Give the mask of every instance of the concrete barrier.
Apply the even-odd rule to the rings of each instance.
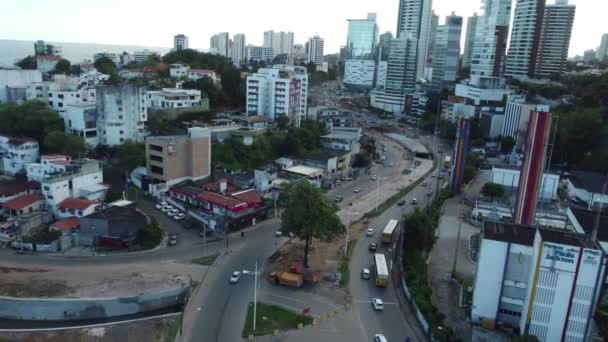
[[[54,320],[52,321],[100,319],[135,314],[167,308],[185,304],[190,290],[190,286],[186,286],[168,290],[141,294],[133,296],[117,298],[28,298],[0,297],[0,319],[23,320]]]

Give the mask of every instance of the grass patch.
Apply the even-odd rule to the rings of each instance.
[[[341,275],[340,282],[340,286],[345,287],[348,283],[350,275],[349,266],[349,261],[352,254],[353,249],[356,244],[357,240],[356,239],[348,242],[347,251],[347,260],[342,260],[340,264],[338,269],[338,273]]]
[[[160,341],[165,342],[174,342],[179,329],[180,323],[181,325],[181,315],[180,318],[168,321],[166,321],[162,322],[162,325],[160,329],[160,334],[161,336]]]
[[[245,323],[241,337],[246,338],[251,334],[255,336],[266,335],[272,334],[276,330],[283,331],[297,329],[299,323],[307,325],[312,323],[312,318],[283,308],[275,305],[271,305],[257,302],[257,315],[256,330],[253,332],[253,315],[254,307],[252,301],[249,305]]]
[[[211,266],[220,254],[221,253],[216,253],[211,255],[198,258],[192,260],[192,263],[205,266]]]
[[[17,297],[25,298],[40,297],[42,298],[47,297],[61,297],[70,293],[73,290],[63,282],[42,280],[31,280],[27,283],[4,283],[0,284],[0,296]]]

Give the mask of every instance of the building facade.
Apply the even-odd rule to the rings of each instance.
[[[597,52],[597,56],[599,61],[602,62],[608,59],[608,33],[602,35],[601,43]]]
[[[97,146],[99,142],[97,128],[97,108],[95,103],[77,103],[75,104],[70,104],[65,107],[65,111],[59,113],[61,117],[62,117],[66,134],[82,137],[89,146]]]
[[[517,0],[514,14],[512,30],[507,58],[505,75],[521,79],[532,78],[536,75],[535,71],[536,61],[539,50],[539,43],[541,26],[546,0]]]
[[[97,126],[99,144],[113,146],[122,144],[128,140],[137,141],[143,141],[145,130],[145,123],[147,120],[147,111],[145,89],[133,85],[125,84],[118,86],[99,86],[96,88],[97,92],[97,115],[98,113]]]
[[[234,64],[238,66],[245,62],[246,57],[246,39],[245,34],[237,34],[233,36],[232,52],[231,58]]]
[[[463,55],[462,64],[461,64],[463,68],[470,68],[472,56],[473,46],[475,38],[475,34],[478,21],[479,17],[476,12],[472,16],[468,17],[467,22],[467,28],[465,37],[465,41]]]
[[[535,64],[535,77],[548,79],[552,77],[561,75],[565,70],[576,9],[575,5],[569,5],[567,0],[559,0],[553,5],[546,5],[542,19],[538,52]]]
[[[269,61],[273,59],[274,53],[272,48],[268,47],[261,47],[250,45],[246,46],[246,57],[247,61]]]
[[[415,73],[415,81],[422,78],[427,63],[428,55],[428,48],[431,31],[431,20],[432,0],[400,0],[399,5],[398,17],[397,38],[403,35],[407,36],[416,41],[416,45],[413,47],[416,58],[416,63],[413,68]]]
[[[453,14],[447,17],[445,25],[440,25],[437,29],[435,36],[432,61],[433,72],[432,77],[432,84],[442,87],[447,84],[453,84],[456,80],[458,75],[460,52],[460,42],[462,27],[462,17]]]
[[[175,51],[179,51],[187,49],[189,49],[189,41],[187,36],[183,34],[179,34],[174,36],[174,49]]]
[[[315,63],[317,70],[322,70],[324,62],[324,39],[318,36],[314,36],[309,39],[306,45],[307,55],[306,63]]]
[[[26,90],[29,84],[36,82],[42,82],[42,73],[38,70],[28,70],[10,69],[0,68],[0,103],[5,102],[14,102],[26,100]]]
[[[482,0],[484,5],[483,15],[478,18],[476,27],[474,44],[472,45],[471,68],[471,78],[492,77],[498,77],[503,75],[504,70],[507,42],[511,11],[511,0]]]
[[[210,48],[215,50],[220,55],[229,58],[230,56],[230,40],[228,32],[222,32],[212,36],[210,39]]]
[[[27,164],[36,162],[40,156],[39,151],[39,143],[34,139],[30,138],[12,137],[0,135],[0,155],[2,158],[2,169],[3,173],[13,176],[24,170],[25,170]]]

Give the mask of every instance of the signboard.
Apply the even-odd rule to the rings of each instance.
[[[541,267],[542,267],[570,272],[575,272],[580,251],[580,248],[574,247],[553,243],[545,242],[543,248],[541,260]]]

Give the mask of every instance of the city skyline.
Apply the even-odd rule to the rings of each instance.
[[[172,47],[173,36],[179,32],[189,36],[190,47],[205,50],[209,48],[209,38],[217,32],[229,32],[231,36],[243,32],[247,37],[247,43],[258,46],[263,45],[263,32],[269,30],[294,32],[296,44],[302,44],[311,37],[317,34],[325,39],[325,54],[338,53],[340,46],[345,46],[348,26],[347,19],[363,18],[370,12],[377,13],[380,32],[396,32],[398,0],[380,0],[372,3],[362,0],[349,1],[347,6],[340,2],[330,3],[313,0],[311,6],[300,8],[297,16],[281,15],[280,8],[284,8],[284,2],[269,0],[263,7],[258,4],[236,0],[201,5],[191,0],[178,0],[173,7],[184,9],[184,14],[174,21],[166,16],[165,11],[147,11],[145,16],[135,17],[131,14],[141,12],[141,6],[146,6],[143,1],[137,0],[126,3],[115,0],[110,0],[101,5],[95,3],[87,5],[87,11],[82,11],[81,4],[73,0],[60,0],[58,4],[32,0],[5,4],[5,9],[0,16],[0,39],[31,40],[41,39],[58,42],[91,43]],[[608,32],[608,22],[602,20],[602,15],[608,11],[608,2],[593,3],[589,0],[570,0],[577,8],[569,56],[582,55],[586,50],[598,48],[602,34]],[[481,12],[481,0],[461,0],[456,4],[448,0],[435,0],[432,5],[442,24],[446,16],[453,12],[466,19],[475,12]],[[106,16],[116,21],[123,20],[138,30],[126,30],[124,26],[99,26],[91,24]],[[62,22],[69,19],[74,23],[68,26],[51,25],[40,32],[35,25],[51,17]],[[551,5],[555,0],[548,0]],[[268,12],[268,8],[276,9]]]

